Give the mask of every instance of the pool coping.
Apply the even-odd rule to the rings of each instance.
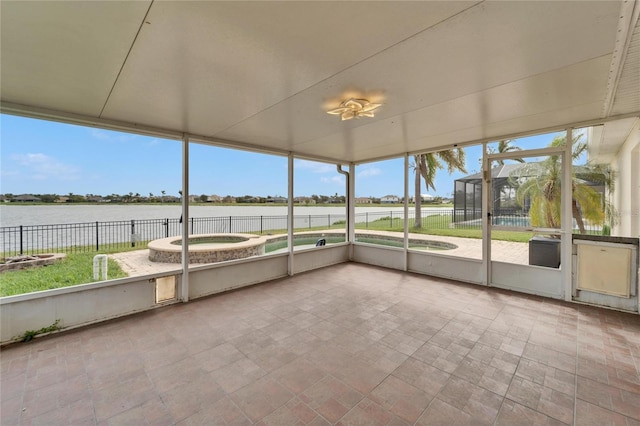
[[[233,233],[225,233],[223,234],[194,234],[189,236],[189,239],[217,235],[232,238],[244,238],[247,240],[228,243],[200,243],[193,245],[189,245],[189,253],[209,251],[212,249],[247,248],[262,244],[267,242],[267,236],[262,236],[255,234]],[[182,252],[182,244],[174,244],[173,242],[182,240],[182,236],[174,236],[151,241],[148,244],[148,249],[153,250],[160,250],[170,252]]]

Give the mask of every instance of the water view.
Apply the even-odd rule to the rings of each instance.
[[[181,209],[180,205],[43,205],[0,205],[0,226],[40,225],[131,220],[162,219],[178,219],[181,215]],[[189,206],[189,217],[268,216],[287,216],[287,206],[228,206],[208,205],[206,206]],[[295,206],[294,215],[345,215],[345,206],[319,206],[315,207],[301,206]],[[356,207],[356,213],[377,212],[402,212],[404,207]]]

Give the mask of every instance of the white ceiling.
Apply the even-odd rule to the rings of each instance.
[[[610,163],[615,157],[619,149],[629,137],[630,133],[638,119],[637,117],[630,118],[612,121],[600,126],[594,126],[590,128],[590,133],[588,136],[589,143],[588,150],[590,159],[595,162],[605,164]]]
[[[1,96],[3,112],[56,118],[101,123],[117,123],[124,128],[148,127],[169,134],[186,133],[239,146],[250,146],[339,162],[358,162],[612,116],[640,113],[640,87],[634,91],[639,67],[637,17],[633,3],[618,1],[381,2],[229,2],[149,1],[41,2],[1,1]],[[325,112],[350,95],[384,103],[374,117],[343,122]],[[621,28],[634,36],[635,44],[615,39]],[[631,52],[620,61],[620,49]]]

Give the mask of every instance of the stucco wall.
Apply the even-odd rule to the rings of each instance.
[[[630,237],[636,237],[640,236],[640,120],[638,120],[629,135],[625,142],[617,154],[611,165],[618,175],[616,182],[616,186],[613,196],[614,203],[620,215],[620,222],[613,230],[614,235]]]

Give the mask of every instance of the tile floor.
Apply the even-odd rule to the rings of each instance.
[[[319,270],[233,292],[157,310],[1,349],[1,424],[195,425],[224,424],[299,425],[353,424],[365,425],[482,424],[509,425],[532,424],[593,424],[640,425],[640,317],[632,315],[351,263]]]

